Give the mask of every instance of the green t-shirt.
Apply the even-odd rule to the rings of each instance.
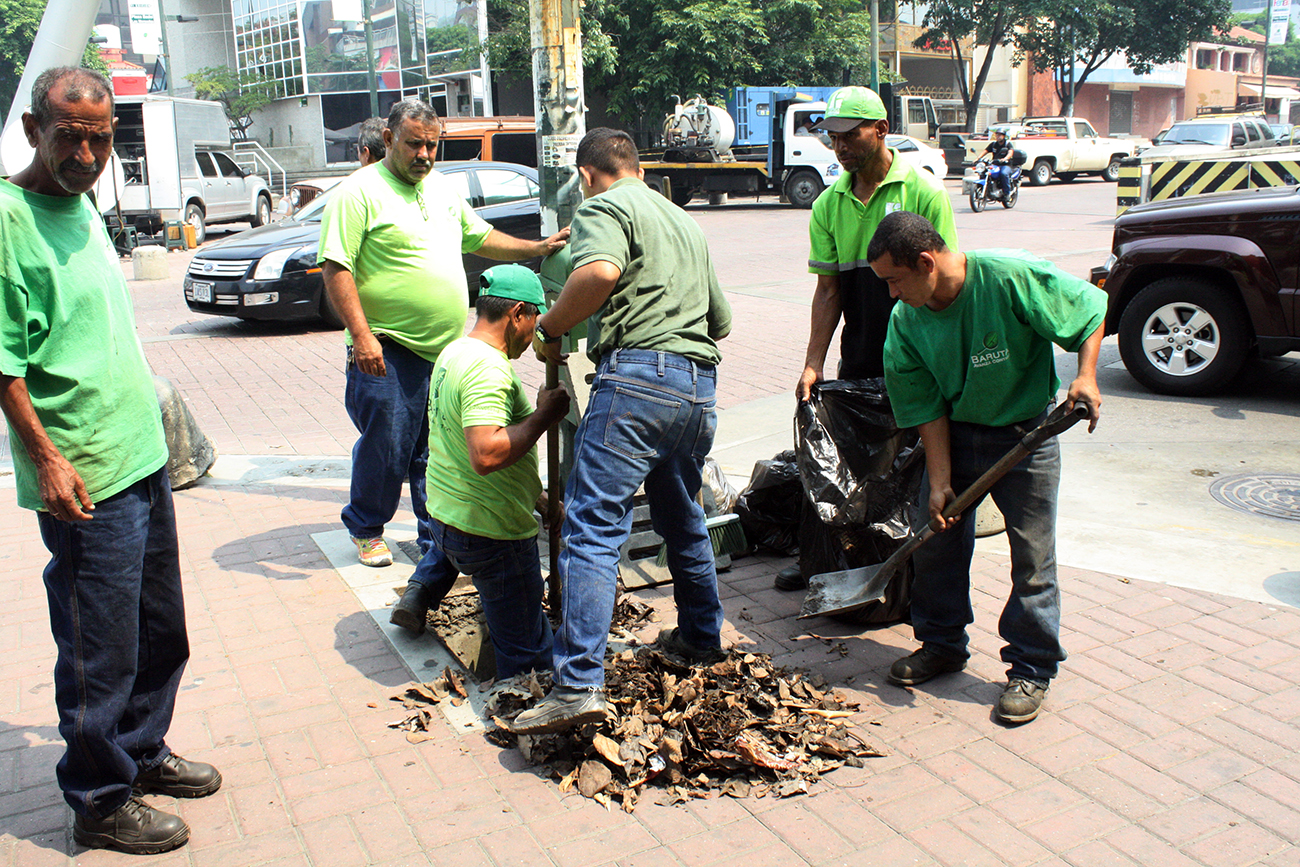
[[[882,218],[899,209],[928,218],[951,249],[958,250],[953,213],[949,197],[941,181],[903,158],[892,148],[894,159],[886,175],[865,204],[852,193],[854,174],[844,173],[814,201],[809,225],[810,245],[809,271],[814,274],[839,276],[839,292],[845,326],[841,334],[841,375],[845,378],[871,378],[883,375],[883,352],[890,313],[894,305],[886,284],[876,276],[867,263],[867,250],[872,237]]]
[[[449,344],[438,359],[431,379],[429,453],[427,476],[428,511],[432,517],[465,533],[500,540],[526,539],[537,534],[537,523],[532,511],[541,490],[536,447],[510,466],[481,476],[470,465],[464,428],[483,425],[508,426],[518,423],[534,411],[524,392],[524,387],[505,354],[475,337],[463,337]]]
[[[36,416],[54,444],[82,477],[92,501],[104,500],[155,472],[167,462],[168,454],[153,380],[137,336],[129,291],[102,219],[85,196],[51,197],[24,190],[0,179],[0,286],[3,290],[4,317],[0,325],[0,374],[24,379]],[[19,506],[43,511],[35,468],[10,426]]]
[[[463,334],[469,304],[462,254],[478,251],[493,227],[477,215],[447,179],[435,170],[414,187],[398,179],[381,162],[358,170],[335,186],[323,214],[318,262],[330,260],[352,272],[366,319],[373,333],[383,334],[432,362],[444,346]]]
[[[1024,421],[1042,412],[1059,387],[1052,344],[1075,353],[1103,322],[1107,305],[1105,292],[1024,251],[985,250],[966,253],[966,279],[955,301],[942,311],[898,303],[892,314],[885,351],[886,384],[898,426],[913,427],[944,416],[959,421],[999,427]]]
[[[571,223],[572,268],[604,260],[619,267],[622,273],[609,299],[588,321],[588,356],[598,362],[605,352],[617,348],[672,352],[712,366],[722,359],[716,341],[728,335],[731,327],[731,310],[719,286],[703,232],[685,212],[636,178],[621,178],[602,193],[581,203]]]

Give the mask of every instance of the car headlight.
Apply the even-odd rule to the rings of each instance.
[[[1108,273],[1113,269],[1117,261],[1117,256],[1113,251],[1105,261],[1102,267]]]
[[[261,258],[254,272],[252,279],[256,281],[274,280],[279,279],[288,260],[304,250],[305,246],[293,248],[288,248],[272,251]]]

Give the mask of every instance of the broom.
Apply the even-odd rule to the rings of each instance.
[[[729,565],[730,555],[745,552],[749,547],[744,535],[739,516],[733,513],[706,518],[706,525],[715,559],[728,557],[726,565]],[[661,567],[667,565],[667,548],[665,542],[660,547],[655,563]]]

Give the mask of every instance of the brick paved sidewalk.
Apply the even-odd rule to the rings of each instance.
[[[243,867],[258,865],[747,865],[1171,865],[1300,865],[1300,674],[1300,611],[1063,569],[1065,642],[1072,655],[1039,720],[1014,730],[994,723],[989,711],[1004,678],[995,626],[1005,584],[1006,559],[993,552],[977,554],[972,664],[966,671],[908,691],[884,683],[888,663],[912,647],[907,626],[864,631],[826,620],[794,621],[799,596],[772,590],[772,576],[789,561],[750,557],[722,576],[728,639],[772,653],[780,664],[805,667],[855,691],[864,705],[858,721],[887,756],[829,775],[810,795],[784,800],[706,800],[669,808],[645,801],[629,816],[568,793],[481,737],[440,722],[431,741],[415,746],[385,725],[402,714],[388,699],[411,675],[312,540],[311,533],[335,529],[342,488],[278,482],[234,487],[204,486],[177,494],[193,651],[170,740],[179,752],[219,764],[227,781],[219,793],[202,801],[155,801],[180,811],[195,829],[187,848],[148,860],[150,864]],[[30,517],[3,497],[0,515],[12,531],[0,545],[0,685],[0,865],[144,863],[129,856],[81,850],[70,842],[70,818],[52,778],[60,753],[50,676],[53,658],[40,575],[46,556]],[[671,623],[671,596],[659,589],[641,595],[663,606]]]

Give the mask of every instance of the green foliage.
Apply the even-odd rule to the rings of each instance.
[[[480,45],[477,33],[462,24],[442,27],[431,27],[427,29],[428,71],[431,76],[455,71],[478,68],[479,64]],[[454,51],[458,53],[440,53]]]
[[[237,74],[227,66],[202,68],[184,78],[194,87],[197,98],[218,101],[224,105],[234,136],[239,139],[245,139],[253,121],[252,114],[275,99],[274,81],[264,76],[250,73]]]
[[[43,14],[47,5],[45,0],[0,0],[0,105],[6,113],[13,100],[22,75]],[[96,45],[88,43],[81,62],[82,66],[107,74],[108,70]]]
[[[1036,68],[1057,70],[1057,90],[1066,113],[1072,111],[1075,94],[1090,75],[1117,53],[1123,52],[1131,69],[1139,75],[1149,73],[1154,65],[1182,60],[1192,40],[1211,38],[1215,29],[1226,29],[1230,15],[1230,0],[1037,0],[1038,16],[1014,39],[1021,55],[1032,54]]]

